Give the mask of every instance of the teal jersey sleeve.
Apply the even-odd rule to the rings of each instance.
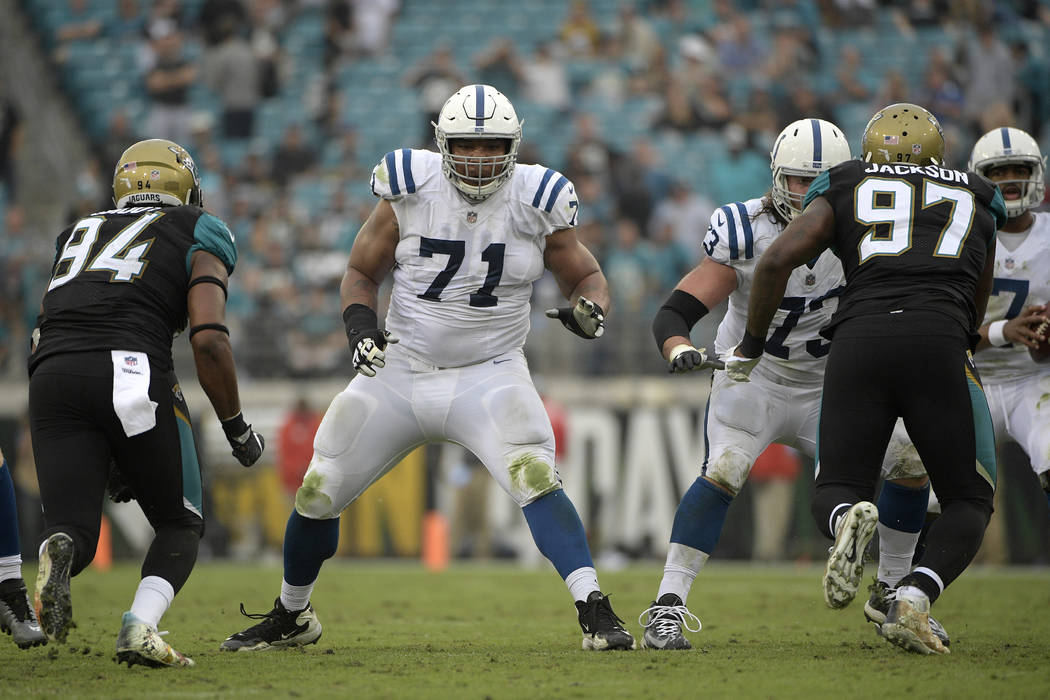
[[[1008,217],[1005,206],[1005,202],[999,187],[995,184],[993,196],[989,204],[989,208],[995,219],[997,231],[1006,224]]]
[[[818,175],[811,183],[803,201],[802,209],[804,210],[815,198],[824,194],[830,187],[830,170],[825,170]]]
[[[210,214],[205,212],[196,220],[194,232],[194,242],[187,253],[186,260],[187,275],[191,270],[191,261],[193,253],[198,250],[203,250],[214,255],[222,261],[227,270],[227,274],[233,273],[237,259],[237,254],[234,236],[226,224],[220,219]]]

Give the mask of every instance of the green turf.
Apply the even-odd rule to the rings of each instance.
[[[108,574],[88,571],[72,581],[76,627],[65,644],[20,651],[7,639],[0,639],[0,695],[16,697],[175,697],[534,698],[902,698],[1050,698],[1050,573],[1046,570],[976,570],[965,573],[934,608],[952,637],[952,655],[920,658],[882,642],[863,620],[860,599],[844,611],[827,610],[821,599],[819,570],[814,567],[757,567],[715,564],[707,568],[694,587],[689,604],[704,623],[691,652],[583,652],[571,600],[552,569],[462,565],[436,575],[412,563],[341,563],[326,566],[313,602],[325,630],[319,644],[307,648],[251,654],[220,653],[217,646],[226,636],[253,623],[237,611],[242,600],[250,612],[267,612],[279,589],[280,568],[202,562],[160,625],[171,632],[166,640],[198,663],[194,669],[132,669],[114,664],[114,645],[121,613],[129,606],[138,575],[136,566],[120,565]],[[661,568],[655,563],[601,576],[603,585],[630,630],[640,638],[637,616],[654,596]]]

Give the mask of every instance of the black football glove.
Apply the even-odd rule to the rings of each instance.
[[[669,373],[683,373],[710,368],[715,369],[724,369],[725,365],[717,356],[708,358],[705,348],[696,348],[690,345],[683,344],[673,347],[670,353]]]
[[[374,377],[377,369],[385,366],[385,350],[388,345],[398,343],[400,339],[386,331],[375,328],[348,334],[348,340],[353,354],[352,361],[355,370],[366,377]]]
[[[242,413],[238,413],[235,417],[222,421],[222,427],[229,443],[233,449],[231,454],[245,467],[250,467],[258,461],[264,450],[265,442],[262,436],[256,432],[244,421]]]
[[[126,481],[124,476],[117,466],[115,462],[111,461],[110,466],[110,472],[106,487],[106,492],[109,499],[115,503],[121,503],[128,502],[134,499],[134,494],[130,486]]]
[[[585,339],[594,339],[602,336],[604,332],[604,313],[600,305],[581,296],[574,307],[563,307],[546,310],[545,315],[550,318],[556,318],[561,321],[564,327],[575,334]]]

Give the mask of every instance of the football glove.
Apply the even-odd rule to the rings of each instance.
[[[735,347],[725,355],[723,362],[725,370],[730,379],[740,382],[749,382],[749,376],[751,372],[761,359],[761,355],[751,358],[743,357],[736,355],[737,348]]]
[[[258,461],[264,450],[265,442],[262,436],[253,430],[251,426],[244,421],[242,413],[238,413],[235,417],[222,421],[222,427],[229,443],[232,448],[232,455],[245,467],[250,467]]]
[[[685,344],[679,344],[670,350],[669,372],[678,374],[710,368],[715,369],[724,369],[725,365],[717,356],[707,358],[706,348],[698,348]]]
[[[106,487],[106,492],[109,499],[115,503],[121,503],[128,502],[134,499],[134,495],[130,486],[114,461],[110,461],[110,472]]]
[[[574,307],[563,307],[546,310],[545,315],[549,318],[559,319],[565,328],[584,339],[594,339],[602,336],[604,332],[604,313],[601,307],[596,303],[580,296]]]
[[[350,346],[353,352],[352,363],[357,372],[368,377],[375,377],[377,368],[385,367],[385,349],[390,344],[395,344],[399,342],[399,338],[386,331],[377,328],[356,332],[349,338]]]

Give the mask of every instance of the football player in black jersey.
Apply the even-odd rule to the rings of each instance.
[[[66,228],[58,237],[52,275],[43,299],[29,362],[29,407],[32,438],[45,521],[35,598],[40,623],[49,640],[64,642],[73,623],[69,581],[92,561],[98,539],[103,500],[114,466],[155,530],[131,609],[124,614],[117,644],[117,661],[152,666],[193,666],[193,662],[158,637],[157,624],[192,571],[204,525],[201,473],[187,407],[173,371],[172,338],[187,328],[199,378],[237,458],[246,468],[260,459],[264,441],[242,417],[234,361],[224,320],[228,276],[236,263],[235,241],[227,225],[201,208],[200,178],[189,152],[169,140],[145,140],[128,147],[117,164],[113,179],[114,209],[91,214]]]
[[[726,361],[726,372],[743,382],[761,356],[767,331],[791,270],[831,246],[843,263],[847,284],[834,317],[822,333],[833,338],[824,382],[818,452],[818,472],[812,510],[821,532],[835,539],[824,578],[824,598],[830,607],[843,608],[854,598],[863,570],[863,552],[877,525],[878,509],[871,501],[884,454],[897,418],[902,417],[942,504],[942,516],[929,530],[926,551],[914,570],[900,581],[881,632],[889,641],[916,653],[949,653],[928,624],[929,605],[966,568],[977,551],[991,512],[996,470],[991,418],[971,353],[992,286],[996,231],[1008,218],[999,188],[975,173],[945,168],[943,133],[935,118],[920,106],[902,103],[888,106],[871,117],[862,137],[863,160],[848,161],[826,171],[813,182],[804,202],[805,210],[765,252],[756,269],[745,337]]]

